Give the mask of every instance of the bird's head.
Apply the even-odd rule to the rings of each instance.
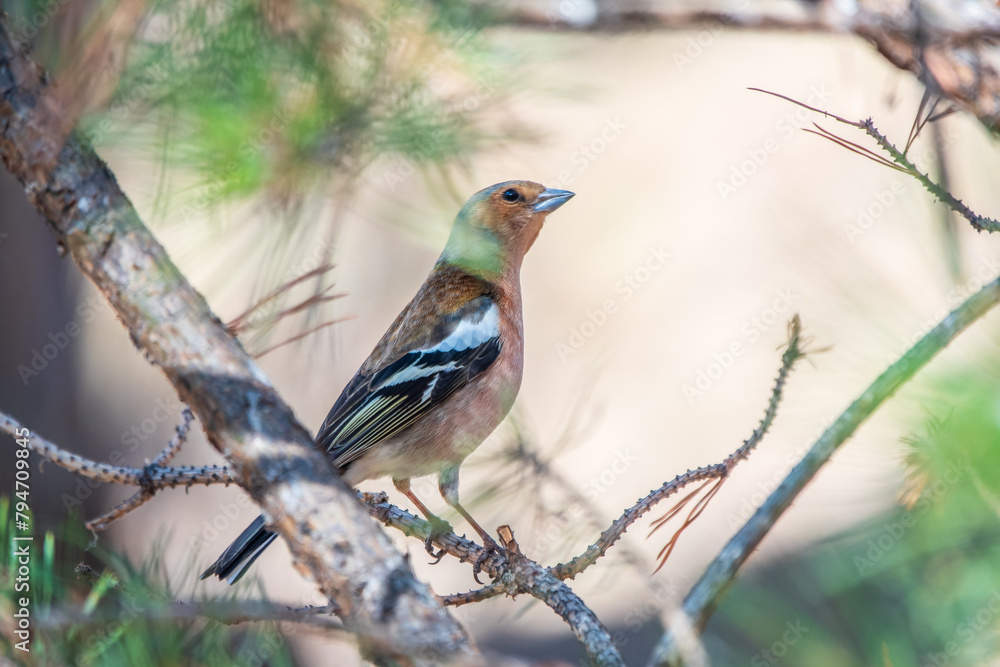
[[[507,181],[486,188],[476,193],[468,200],[459,213],[441,259],[487,279],[495,279],[509,268],[518,269],[524,256],[536,239],[546,217],[575,195],[570,191],[548,188],[532,181]]]

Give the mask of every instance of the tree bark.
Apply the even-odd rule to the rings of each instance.
[[[107,298],[138,349],[163,372],[200,421],[210,441],[230,461],[238,481],[260,505],[272,528],[286,540],[300,572],[312,578],[326,597],[340,610],[346,628],[359,636],[366,654],[380,663],[423,665],[480,663],[480,658],[466,633],[422,582],[416,581],[407,562],[339,478],[267,378],[177,268],[144,224],[110,171],[85,141],[75,135],[63,136],[65,117],[43,71],[14,45],[0,15],[0,154],[4,163],[23,185],[30,201],[47,220],[58,241],[85,274]]]

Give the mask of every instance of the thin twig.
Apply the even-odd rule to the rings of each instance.
[[[605,521],[596,505],[561,473],[551,465],[551,458],[544,458],[518,434],[518,442],[513,454],[520,465],[527,464],[536,477],[558,487],[574,506],[581,508],[586,515],[587,522],[595,529],[600,528]],[[618,553],[628,565],[645,576],[649,568],[643,557],[637,552],[623,544]],[[569,440],[572,436],[566,435],[562,439]],[[560,447],[553,448],[558,451]]]
[[[93,532],[100,532],[106,529],[115,521],[121,518],[153,498],[155,494],[153,490],[148,488],[142,488],[141,490],[121,503],[109,512],[88,521],[85,525],[87,529]],[[185,407],[181,413],[182,421],[175,429],[175,435],[164,449],[149,465],[161,468],[174,458],[186,440],[194,416],[190,409]]]
[[[866,153],[860,153],[880,163],[908,174],[920,182],[928,191],[942,202],[966,218],[977,231],[1000,232],[1000,222],[994,219],[978,215],[941,185],[919,170],[906,156],[904,151],[899,151],[875,126],[871,118],[861,121],[852,121],[824,110],[816,108],[781,94],[757,88],[749,89],[774,96],[856,128],[864,130],[892,159],[893,164],[886,164]],[[860,152],[850,146],[858,146],[824,130],[824,137],[841,145],[853,152]],[[936,117],[943,117],[950,114],[951,110],[947,110]],[[805,130],[814,134],[813,130]]]
[[[960,333],[1000,302],[1000,278],[997,278],[956,308],[895,363],[884,372],[860,395],[820,437],[803,459],[786,477],[778,487],[740,530],[719,553],[684,600],[683,612],[697,631],[702,630],[722,596],[735,579],[738,570],[812,478],[834,453],[879,406],[932,359]],[[650,663],[658,667],[679,664],[674,635],[668,632],[661,638]]]
[[[927,175],[921,171],[912,163],[883,135],[878,130],[871,119],[867,119],[863,124],[863,129],[901,166],[913,177],[917,179],[927,190],[945,204],[966,218],[978,232],[986,231],[991,233],[1000,231],[1000,222],[991,218],[980,216]]]
[[[94,481],[144,487],[153,490],[183,486],[222,484],[227,485],[237,482],[227,466],[193,466],[163,467],[151,465],[141,468],[132,468],[112,465],[91,460],[61,449],[36,433],[32,431],[28,438],[29,448],[43,456],[57,465]],[[5,413],[0,412],[0,430],[16,438],[16,431],[23,428],[19,422]]]
[[[546,568],[522,554],[508,526],[501,526],[498,530],[507,556],[491,553],[479,561],[484,551],[478,544],[452,533],[436,534],[432,539],[434,545],[463,562],[479,562],[482,571],[495,579],[494,583],[474,591],[438,598],[445,604],[455,606],[480,601],[503,594],[514,596],[527,593],[544,602],[564,618],[583,645],[593,664],[612,666],[624,664],[608,632],[594,614],[550,568]],[[359,494],[372,515],[386,525],[399,529],[406,535],[424,539],[430,534],[431,528],[428,522],[386,502],[385,494]]]
[[[181,424],[175,427],[175,435],[164,449],[151,463],[157,466],[164,466],[172,460],[180,450],[181,446],[186,442],[194,416],[189,407],[185,407],[181,413]]]
[[[89,530],[95,533],[104,531],[114,522],[120,519],[147,502],[155,496],[155,492],[147,489],[143,489],[124,501],[108,512],[86,522],[85,527]]]
[[[316,307],[325,303],[331,302],[345,297],[347,293],[338,293],[326,296],[325,292],[331,290],[334,285],[330,285],[320,293],[305,299],[301,302],[276,313],[273,318],[275,322],[279,321],[284,318],[300,312],[309,308]]]
[[[782,362],[763,418],[749,438],[723,462],[687,471],[652,491],[627,510],[602,533],[598,540],[580,555],[567,562],[550,568],[555,576],[560,579],[573,578],[598,560],[621,538],[628,528],[659,502],[675,494],[690,484],[726,478],[737,464],[747,458],[763,438],[775,418],[783,393],[785,383],[796,363],[808,354],[822,352],[818,350],[810,352],[805,349],[810,341],[801,337],[801,323],[797,314],[789,324],[789,338],[786,349],[782,356]]]
[[[443,604],[451,606],[461,606],[482,601],[506,593],[506,588],[503,582],[496,582],[475,590],[466,592],[440,596],[439,597]]]
[[[499,526],[498,532],[507,555],[510,568],[504,579],[510,595],[526,593],[545,603],[565,620],[583,646],[592,665],[599,667],[624,667],[624,663],[611,635],[589,607],[563,582],[557,579],[550,571],[522,554],[509,526]]]

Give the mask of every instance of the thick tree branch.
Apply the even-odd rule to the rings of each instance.
[[[840,416],[821,436],[802,460],[740,530],[719,553],[687,596],[679,613],[685,615],[681,626],[690,624],[698,632],[702,631],[720,599],[735,579],[738,570],[793,501],[834,453],[879,406],[941,351],[961,332],[1000,302],[1000,277],[960,305],[919,341],[898,361],[881,374]],[[675,633],[667,632],[659,643],[651,661],[656,667],[683,663],[677,654]]]
[[[761,422],[748,439],[723,462],[681,475],[654,491],[618,519],[587,552],[569,563],[546,568],[523,555],[508,526],[499,528],[507,555],[491,554],[479,561],[483,553],[482,546],[451,533],[433,536],[434,544],[464,562],[474,562],[495,579],[494,583],[478,590],[439,598],[443,604],[457,606],[485,600],[498,595],[514,596],[526,593],[543,601],[564,619],[581,642],[593,663],[600,665],[621,665],[621,658],[605,627],[562,580],[573,577],[597,561],[644,512],[691,483],[717,480],[716,486],[700,501],[699,507],[703,507],[738,463],[747,458],[760,442],[775,419],[787,379],[797,362],[807,354],[799,320],[797,315],[789,324],[789,339],[768,405]],[[116,517],[152,496],[155,490],[148,486],[149,480],[167,478],[176,471],[151,465],[141,470],[115,467],[96,463],[68,453],[35,436],[32,448],[60,464],[67,460],[71,461],[70,469],[88,477],[121,483],[146,484],[142,491],[107,516]],[[429,536],[431,528],[428,522],[388,503],[385,493],[364,493],[359,495],[375,518],[421,540]],[[176,436],[153,463],[168,460],[178,449],[189,424],[187,415]],[[0,429],[14,435],[23,429],[14,420],[0,413]],[[381,637],[362,637],[371,648],[380,645]],[[673,512],[659,521],[661,525]],[[670,543],[676,542],[680,529]]]
[[[326,459],[257,366],[179,271],[146,227],[108,169],[88,144],[73,134],[64,141],[58,131],[61,110],[42,70],[14,45],[0,19],[0,151],[4,164],[23,184],[29,199],[48,221],[62,247],[68,251],[82,271],[108,299],[135,344],[162,371],[201,422],[211,443],[227,458],[240,485],[259,503],[272,528],[286,540],[299,570],[316,582],[320,590],[343,611],[345,627],[363,638],[379,636],[392,646],[370,647],[376,660],[428,665],[480,659],[467,636],[427,587],[414,578],[405,559],[358,505],[355,495],[334,473]]]

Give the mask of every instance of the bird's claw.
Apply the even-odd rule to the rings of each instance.
[[[506,554],[505,550],[498,545],[492,538],[484,535],[484,547],[473,565],[473,576],[475,581],[480,585],[484,585],[478,576],[482,569],[482,565],[492,554],[496,553],[505,558]]]
[[[447,552],[443,548],[436,552],[433,544],[433,540],[446,533],[452,532],[452,527],[448,522],[436,517],[429,519],[431,526],[431,531],[426,538],[424,544],[426,552],[434,559],[430,564],[435,565],[440,562]]]
[[[429,563],[433,565],[438,564],[446,553],[446,550],[442,548],[436,552],[432,541],[433,535],[428,535],[424,542],[425,550],[434,560]]]

